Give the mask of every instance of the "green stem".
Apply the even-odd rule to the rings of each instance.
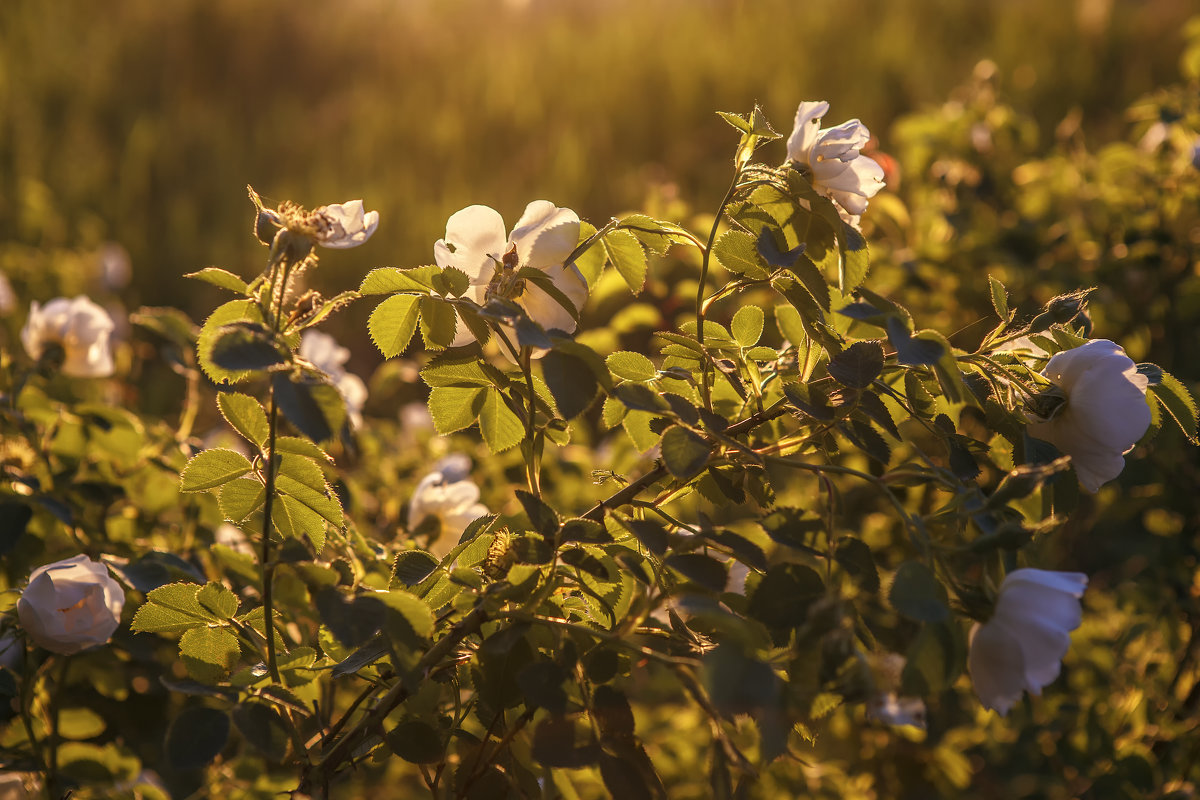
[[[725,209],[735,194],[741,174],[741,169],[738,169],[716,213],[703,254],[696,299],[697,331],[697,341],[703,350],[704,338],[704,325],[706,310],[704,298],[712,249]],[[702,396],[706,410],[712,411],[710,363],[702,360],[701,381]]]
[[[526,462],[528,482],[531,492],[536,498],[541,498],[540,485],[540,460],[536,441],[535,420],[536,410],[534,389],[531,366],[531,348],[522,346],[520,353],[520,363],[525,379],[528,393],[527,402],[526,434],[527,444],[527,457]]]
[[[267,650],[267,665],[272,681],[276,683],[281,682],[277,665],[274,626],[273,582],[275,566],[271,559],[272,555],[271,531],[276,475],[275,449],[277,434],[278,411],[273,383],[270,389],[269,429],[265,455],[266,460],[264,513],[261,558],[261,565],[263,587],[264,625]]]

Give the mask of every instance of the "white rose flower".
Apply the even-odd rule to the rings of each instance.
[[[796,114],[794,128],[787,142],[788,160],[807,167],[811,173],[813,186],[819,193],[832,199],[844,220],[856,227],[871,198],[884,187],[884,171],[878,163],[860,152],[870,138],[869,130],[856,118],[833,128],[820,129],[820,122],[829,109],[829,103],[808,101],[800,104]]]
[[[449,480],[440,472],[434,471],[425,476],[414,491],[409,507],[408,520],[408,530],[416,530],[427,517],[437,517],[442,529],[430,549],[433,554],[443,557],[456,545],[463,532],[472,521],[488,513],[488,508],[479,502],[480,490],[471,480]]]
[[[377,211],[364,212],[364,205],[361,198],[343,203],[323,206],[313,212],[317,227],[317,243],[327,248],[342,249],[355,247],[364,243],[374,234],[379,222],[379,215]]]
[[[1036,695],[1059,676],[1062,659],[1069,648],[1071,631],[1080,625],[1082,614],[1080,601],[1089,580],[1085,574],[1025,568],[1010,572],[1002,582],[992,618],[983,624],[976,623],[970,633],[968,667],[976,692],[984,706],[1005,715],[1026,690]]]
[[[1093,340],[1081,346],[1054,355],[1041,373],[1066,394],[1066,401],[1048,421],[1031,421],[1027,429],[1030,436],[1049,442],[1070,457],[1082,485],[1093,494],[1103,484],[1117,477],[1124,467],[1124,454],[1128,453],[1149,427],[1151,415],[1146,399],[1147,378],[1137,372],[1135,364],[1117,344],[1107,340]]]
[[[567,310],[542,289],[511,276],[520,268],[529,267],[547,273],[555,287],[569,299],[578,311],[589,296],[587,283],[575,265],[564,267],[564,263],[579,242],[580,218],[571,209],[559,208],[546,200],[531,202],[507,239],[501,214],[488,206],[476,205],[460,210],[448,219],[445,238],[434,244],[435,263],[444,268],[454,267],[466,273],[470,280],[470,288],[464,296],[483,306],[490,297],[502,297],[520,305],[531,319],[546,329],[558,329],[571,334],[578,324]],[[465,346],[475,338],[460,317],[452,346]]]
[[[332,336],[315,330],[306,330],[302,335],[299,350],[300,356],[328,375],[343,397],[352,426],[356,428],[362,424],[361,411],[366,401],[368,392],[365,383],[356,375],[347,371],[344,366],[349,359],[351,354],[347,348],[340,346]]]
[[[55,653],[70,655],[90,647],[107,643],[118,626],[125,599],[122,587],[109,574],[105,565],[91,560],[85,554],[40,567],[31,574],[29,584],[22,593],[17,605],[18,617],[21,625],[36,644]]]
[[[70,299],[62,297],[50,301],[44,307],[34,300],[28,319],[21,333],[21,338],[27,353],[35,360],[40,359],[48,347],[58,345],[64,350],[63,374],[72,377],[105,377],[111,375],[114,369],[110,341],[115,324],[108,312],[83,295]]]

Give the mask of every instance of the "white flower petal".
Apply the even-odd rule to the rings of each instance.
[[[364,212],[364,204],[361,198],[343,203],[324,206],[316,210],[315,214],[320,217],[321,225],[317,238],[318,243],[325,247],[335,249],[345,249],[361,245],[372,236],[379,223],[378,211]]]
[[[472,205],[457,212],[448,219],[445,238],[435,243],[434,249],[436,262],[443,268],[453,266],[465,272],[473,285],[486,286],[492,278],[497,261],[503,257],[507,241],[503,219],[497,211],[485,205]]]
[[[525,290],[518,300],[530,318],[547,330],[556,329],[569,333],[575,332],[577,322],[567,309],[542,289],[527,282]],[[560,267],[549,270],[553,284],[575,305],[577,311],[581,310],[588,297],[588,288],[585,280],[577,268],[572,266],[565,269]]]
[[[118,583],[112,579],[104,565],[91,561],[85,554],[37,568],[31,575],[29,583],[18,601],[18,617],[22,626],[37,645],[54,652],[69,655],[110,640],[118,625],[124,604],[124,592]]]
[[[976,623],[970,634],[969,643],[968,668],[974,688],[983,706],[1005,715],[1020,698],[1025,688],[1023,655],[1019,645],[1006,630],[1000,627]]]
[[[796,113],[793,130],[787,142],[787,152],[789,160],[807,164],[809,160],[809,154],[817,139],[820,123],[822,119],[829,109],[829,104],[825,101],[805,101],[800,104]]]
[[[59,297],[42,306],[34,300],[25,326],[21,332],[22,342],[31,359],[40,359],[48,347],[55,345],[62,347],[64,353],[63,374],[72,377],[105,377],[113,373],[113,363],[109,338],[116,325],[108,312],[85,296],[81,295],[71,299]]]
[[[562,266],[566,259],[578,244],[579,238],[580,221],[577,214],[570,209],[556,207],[548,201],[538,200],[528,204],[522,216],[513,230],[509,240],[517,249],[520,265],[546,271]]]

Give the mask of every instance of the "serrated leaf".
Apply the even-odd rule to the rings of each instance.
[[[420,297],[418,305],[420,316],[420,331],[426,348],[432,350],[440,350],[450,346],[455,337],[457,322],[457,316],[453,305],[435,297]]]
[[[326,521],[323,516],[291,495],[280,493],[273,506],[273,524],[283,538],[299,538],[303,535],[308,537],[318,552],[324,547]]]
[[[341,429],[346,417],[345,403],[340,392],[321,375],[313,373],[278,373],[273,374],[271,378],[277,406],[291,424],[300,432],[315,442],[325,441],[334,437]]]
[[[622,379],[641,382],[653,380],[658,376],[658,370],[650,359],[639,353],[628,351],[619,351],[611,354],[604,360],[612,375]]]
[[[290,436],[277,436],[275,447],[276,453],[281,454],[285,453],[304,456],[319,462],[332,463],[332,457],[317,445],[306,439]]]
[[[222,392],[217,395],[218,408],[228,423],[247,440],[261,448],[268,437],[269,427],[267,416],[259,401],[247,395],[233,392]]]
[[[689,245],[696,245],[692,237],[683,227],[671,222],[655,219],[643,214],[632,214],[621,219],[620,227],[634,234],[645,247],[659,256],[665,256],[672,244]]]
[[[190,459],[182,471],[180,492],[198,492],[217,487],[248,473],[252,470],[252,466],[245,456],[232,450],[217,448],[203,451]]]
[[[699,553],[685,553],[683,554],[673,554],[666,557],[664,564],[678,572],[689,580],[714,592],[719,592],[724,589],[727,581],[727,565],[710,556]]]
[[[232,619],[236,615],[239,604],[237,596],[229,589],[222,584],[215,582],[209,582],[197,592],[196,598],[201,607],[208,611],[218,618],[224,620]]]
[[[280,493],[294,499],[319,515],[330,524],[338,528],[343,527],[344,523],[343,514],[340,503],[336,496],[327,489],[317,490],[286,475],[278,475],[276,486]]]
[[[472,425],[481,413],[488,390],[482,387],[436,387],[431,390],[428,405],[437,433],[444,436]]]
[[[243,279],[231,272],[217,267],[208,267],[199,271],[187,274],[183,277],[196,279],[218,287],[234,291],[246,295],[248,287]]]
[[[195,627],[184,632],[179,643],[179,653],[191,676],[203,682],[213,682],[227,676],[237,664],[241,655],[237,637],[226,629],[210,627]]]
[[[735,314],[731,323],[731,332],[733,337],[742,348],[749,348],[758,343],[764,329],[765,315],[761,307],[754,305],[747,305],[739,309]]]
[[[502,452],[519,444],[525,437],[525,431],[521,420],[506,403],[502,394],[499,390],[491,388],[486,391],[479,413],[479,426],[485,442],[493,454]]]
[[[397,294],[382,301],[372,313],[368,322],[368,330],[372,340],[385,358],[392,358],[400,355],[407,347],[417,327],[420,309],[418,296],[405,294]]]
[[[235,524],[241,524],[255,512],[263,507],[265,500],[265,486],[256,478],[244,478],[231,481],[222,486],[219,497],[219,507],[226,520]]]
[[[847,535],[839,541],[836,548],[834,558],[864,591],[871,593],[877,592],[881,586],[876,565],[869,546],[859,539]]]
[[[433,573],[439,565],[438,559],[423,550],[409,550],[400,552],[395,559],[393,566],[393,572],[395,579],[407,586],[414,586],[420,583]]]
[[[902,615],[918,622],[937,623],[949,619],[948,598],[944,586],[939,582],[930,569],[921,562],[907,561],[898,568],[888,595],[889,603]]]
[[[825,586],[819,574],[809,567],[799,564],[787,563],[774,566],[766,574],[751,597],[749,608],[749,615],[771,628],[790,628],[800,626],[807,621],[809,608],[825,595]]]
[[[1181,381],[1169,373],[1163,371],[1159,383],[1150,385],[1150,389],[1182,431],[1193,443],[1197,443],[1197,406],[1190,393]]]
[[[936,364],[948,351],[939,340],[917,337],[911,334],[901,319],[893,316],[886,321],[890,342],[897,352],[897,361],[901,364],[910,366],[929,365]]]
[[[668,547],[669,539],[666,529],[659,523],[649,520],[621,519],[621,524],[632,532],[635,538],[651,552],[657,556],[662,556]]]
[[[390,609],[399,613],[411,627],[414,633],[421,637],[427,637],[431,635],[434,629],[434,615],[428,604],[422,599],[406,591],[398,590],[372,593],[369,596],[381,602]]]
[[[602,243],[608,260],[617,270],[633,294],[638,294],[643,287],[648,269],[647,254],[636,236],[627,231],[618,229],[610,232],[602,238]]]
[[[202,587],[198,584],[182,583],[173,583],[155,589],[148,593],[146,603],[137,611],[130,627],[136,632],[179,632],[200,626],[220,622],[219,617],[201,606],[196,596]]]
[[[712,444],[691,430],[676,426],[668,430],[664,435],[662,441],[662,453],[664,464],[674,477],[684,479],[691,478],[702,470],[712,450]]]
[[[260,702],[242,702],[233,708],[232,717],[234,724],[243,738],[271,762],[282,762],[287,753],[290,736],[285,722],[273,708]]]
[[[555,350],[551,350],[541,359],[542,375],[554,399],[555,404],[564,419],[573,419],[588,408],[599,390],[599,385],[592,370],[587,363],[573,355]]]
[[[722,235],[713,246],[711,253],[727,270],[754,279],[762,279],[767,277],[769,273],[758,252],[756,238],[745,231],[731,230]]]
[[[241,321],[262,322],[261,313],[254,302],[250,300],[232,300],[218,307],[208,318],[203,325],[197,338],[197,359],[203,370],[216,383],[226,382],[235,383],[248,378],[253,373],[243,370],[230,370],[217,365],[212,358],[213,347],[219,331],[226,325]]]
[[[830,358],[827,368],[831,376],[841,384],[850,388],[865,389],[880,375],[884,364],[884,352],[879,343],[874,341],[859,341]]]
[[[430,388],[446,387],[505,386],[503,375],[489,365],[483,364],[475,356],[449,356],[442,354],[419,372],[421,377]]]
[[[1007,291],[1001,282],[990,274],[988,277],[991,301],[994,309],[1001,320],[1007,321],[1009,317],[1009,309],[1007,299]]]
[[[439,271],[437,267],[425,266],[412,269],[385,268],[373,269],[364,278],[358,292],[363,295],[390,294],[396,292],[413,292],[426,293],[433,289],[433,275]]]
[[[276,339],[274,333],[260,323],[243,321],[237,321],[218,328],[213,337],[209,357],[214,365],[222,369],[236,371],[247,371],[264,370],[287,362],[291,351]]]

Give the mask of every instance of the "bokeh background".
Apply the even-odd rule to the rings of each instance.
[[[996,62],[996,79],[1012,103],[1036,121],[1043,144],[1067,115],[1080,114],[1089,136],[1101,140],[1121,133],[1125,108],[1140,94],[1175,78],[1183,44],[1179,28],[1196,7],[1190,0],[1007,0],[871,2],[864,0],[345,0],[334,4],[292,0],[134,0],[97,4],[52,0],[7,0],[0,11],[0,269],[28,278],[39,295],[52,290],[36,277],[65,272],[82,284],[87,263],[60,263],[101,254],[104,242],[116,242],[129,253],[134,279],[124,291],[126,304],[177,304],[202,317],[218,295],[179,277],[211,263],[256,275],[260,257],[247,233],[246,183],[268,197],[313,206],[362,196],[384,219],[373,241],[324,268],[328,286],[350,286],[371,266],[425,264],[450,212],[472,203],[490,204],[512,221],[530,199],[545,197],[597,221],[644,204],[649,187],[663,185],[707,209],[723,194],[732,132],[713,111],[748,111],[757,101],[785,135],[799,100],[828,99],[833,120],[860,117],[889,151],[889,131],[899,117],[945,101],[983,58]]]

